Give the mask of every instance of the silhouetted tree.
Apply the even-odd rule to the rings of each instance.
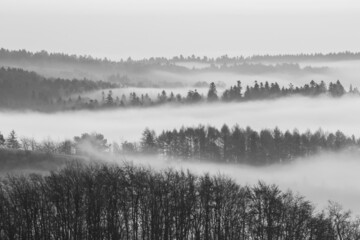
[[[291,191],[283,192],[275,185],[268,185],[262,182],[254,185],[245,187],[224,176],[213,176],[206,174],[199,176],[187,172],[170,169],[159,172],[143,167],[136,167],[128,164],[108,166],[104,164],[88,165],[74,163],[47,175],[8,176],[0,179],[0,239],[142,239],[146,240],[155,239],[163,240],[176,239],[204,239],[208,240],[231,239],[321,239],[327,240],[348,239],[358,239],[360,232],[360,222],[353,219],[349,212],[342,210],[341,206],[330,203],[328,210],[317,213],[313,204]]]
[[[14,130],[12,130],[9,135],[7,139],[6,140],[6,146],[9,148],[14,149],[18,149],[20,148],[20,144],[19,144],[16,134]]]
[[[112,95],[112,90],[109,90],[109,91],[106,98],[105,104],[108,106],[112,106],[114,105],[114,101]]]
[[[93,151],[100,151],[100,152],[108,150],[110,146],[107,142],[107,138],[106,140],[103,135],[98,133],[94,133],[88,134],[89,133],[84,133],[80,136],[78,136],[74,137],[74,140],[77,153],[90,153]]]
[[[207,96],[207,100],[211,102],[219,100],[218,99],[218,98],[216,86],[213,81],[211,84],[210,82],[210,84]]]
[[[0,131],[0,147],[3,147],[5,144],[5,139],[3,135],[2,135]]]
[[[141,144],[141,151],[146,154],[154,154],[157,152],[157,148],[155,132],[154,131],[150,131],[147,127],[147,129],[145,129],[142,135]]]

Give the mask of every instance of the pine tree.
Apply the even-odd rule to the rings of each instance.
[[[112,95],[112,91],[110,89],[106,98],[106,105],[111,106],[113,106],[114,102]]]
[[[5,144],[5,140],[4,136],[0,133],[0,147],[4,146]]]
[[[155,132],[150,130],[147,128],[146,128],[143,133],[143,135],[141,141],[141,149],[143,153],[150,154],[155,154],[157,150],[156,143],[156,139]]]
[[[230,140],[230,132],[229,128],[225,123],[221,129],[221,133],[222,147],[222,151],[221,153],[223,161],[228,162],[229,158],[229,152],[230,148],[229,144]]]
[[[208,93],[207,98],[209,102],[217,101],[218,99],[217,93],[216,86],[213,81],[210,85]]]
[[[14,149],[18,149],[20,148],[20,144],[19,144],[16,134],[14,130],[12,130],[9,135],[7,139],[6,140],[6,146],[9,148]]]

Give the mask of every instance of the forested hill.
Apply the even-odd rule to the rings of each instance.
[[[58,79],[47,79],[33,72],[26,71],[21,69],[9,68],[0,68],[0,107],[8,109],[31,109],[45,111],[52,111],[62,109],[61,104],[60,104],[64,99],[68,99],[72,94],[79,94],[90,91],[117,87],[116,84],[100,81],[96,82],[84,79],[82,80],[74,79],[72,80],[56,78]]]
[[[191,104],[205,102],[209,103],[220,102],[241,102],[253,100],[271,99],[288,96],[299,95],[313,97],[323,95],[334,97],[340,97],[346,94],[351,95],[359,95],[358,88],[350,86],[349,91],[346,91],[340,81],[327,85],[322,81],[318,83],[314,81],[299,87],[292,84],[287,87],[280,87],[278,83],[260,82],[255,81],[253,86],[246,86],[244,91],[240,81],[226,89],[222,93],[218,93],[215,83],[210,83],[207,96],[202,95],[196,90],[189,90],[185,96],[171,92],[160,91],[157,97],[151,97],[146,93],[141,95],[131,91],[127,97],[124,93],[121,95],[114,95],[111,89],[119,88],[118,84],[109,82],[72,79],[72,80],[57,78],[44,78],[36,73],[15,68],[6,68],[2,67],[0,70],[0,109],[15,110],[33,110],[45,112],[51,112],[69,110],[77,110],[86,109],[90,110],[101,109],[111,109],[131,107],[145,107],[156,106],[166,104]],[[85,96],[87,92],[106,89],[107,93],[102,92],[102,99],[92,98]]]
[[[252,62],[251,58],[247,59],[243,57],[229,57],[226,55],[216,58],[192,56],[185,57],[181,55],[172,58],[158,57],[153,57],[146,59],[134,60],[129,57],[126,60],[114,61],[107,59],[94,58],[88,55],[82,56],[74,55],[70,55],[62,53],[48,53],[47,51],[35,52],[35,53],[24,50],[9,50],[2,48],[0,50],[0,65],[36,69],[51,68],[65,69],[65,71],[76,71],[85,73],[101,75],[109,77],[113,77],[117,75],[145,73],[151,71],[158,70],[185,74],[186,73],[214,71],[243,73],[246,74],[254,74],[287,72],[292,73],[314,73],[326,72],[327,68],[321,67],[301,67],[295,63],[283,63],[275,65],[267,65],[260,63],[256,63]],[[184,67],[180,63],[188,62],[205,63],[207,67],[201,68],[192,68]]]
[[[16,62],[24,64],[35,63],[50,64],[80,64],[94,67],[111,68],[123,66],[126,67],[132,67],[129,65],[161,65],[182,62],[193,62],[213,64],[218,64],[254,62],[268,61],[291,62],[314,61],[330,61],[353,60],[360,60],[360,52],[348,52],[350,51],[322,54],[324,53],[302,54],[290,54],[268,55],[254,55],[246,57],[242,56],[231,57],[227,55],[217,57],[197,56],[193,55],[189,56],[185,56],[181,55],[170,58],[162,57],[156,57],[146,58],[138,60],[134,60],[130,58],[124,59],[117,61],[110,60],[106,58],[95,58],[89,55],[80,55],[60,53],[50,53],[46,51],[34,52],[24,50],[10,50],[2,48],[0,50],[0,62],[3,61]]]
[[[245,58],[249,61],[254,62],[295,62],[318,61],[345,61],[360,60],[360,52],[354,52],[346,51],[344,52],[331,53],[325,54],[321,53],[307,54],[291,54],[269,55],[256,55]]]

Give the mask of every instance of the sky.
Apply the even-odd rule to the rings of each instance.
[[[0,47],[11,49],[25,49],[33,51],[47,50],[53,52],[63,52],[71,54],[92,55],[98,57],[105,57],[116,60],[129,57],[137,59],[159,56],[170,57],[181,54],[185,55],[216,56],[227,54],[231,56],[259,54],[300,53],[351,51],[360,51],[360,32],[356,30],[360,19],[360,2],[355,0],[237,0],[124,0],[120,1],[110,0],[65,0],[61,1],[49,0],[1,0],[0,15]]]

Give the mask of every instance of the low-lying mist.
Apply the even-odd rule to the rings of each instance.
[[[198,104],[181,106],[169,105],[159,107],[123,109],[102,111],[84,111],[62,112],[54,114],[49,114],[34,112],[0,112],[0,131],[6,136],[13,128],[19,136],[33,137],[39,141],[49,138],[56,140],[70,139],[85,132],[95,132],[102,133],[110,141],[120,142],[125,141],[139,141],[143,130],[147,127],[159,133],[163,130],[169,130],[183,126],[212,125],[219,128],[225,123],[231,126],[237,124],[241,127],[249,126],[255,130],[278,127],[282,130],[292,130],[296,128],[301,132],[308,130],[316,131],[321,127],[325,131],[332,131],[341,130],[347,135],[360,136],[360,115],[357,109],[360,104],[360,97],[347,97],[338,98],[320,97],[315,98],[299,97],[293,97],[270,100],[235,103]]]
[[[223,164],[207,163],[203,162],[199,163],[179,161],[171,161],[160,158],[162,157],[141,156],[124,156],[121,161],[117,157],[109,161],[116,162],[129,161],[138,166],[138,164],[160,170],[169,168],[186,170],[188,169],[192,172],[200,174],[204,173],[217,174],[222,174],[232,178],[241,185],[247,184],[251,185],[255,184],[259,181],[263,181],[269,184],[277,184],[283,191],[290,190],[304,196],[309,200],[316,204],[318,210],[323,209],[327,206],[329,200],[341,203],[345,209],[351,209],[355,215],[360,215],[360,186],[358,183],[360,179],[359,173],[360,165],[360,153],[352,151],[345,151],[337,153],[323,153],[310,157],[298,159],[289,164],[282,164],[263,167],[257,167],[242,165]]]
[[[122,95],[126,95],[125,96],[129,101],[129,94],[135,92],[137,96],[145,95],[148,94],[148,95],[151,99],[156,100],[159,94],[161,94],[163,90],[165,90],[168,96],[172,93],[173,93],[175,97],[178,93],[179,94],[183,97],[187,96],[188,91],[196,89],[199,94],[202,95],[206,96],[208,89],[209,88],[198,88],[194,87],[190,88],[138,88],[130,87],[126,88],[119,88],[93,91],[94,92],[89,92],[84,94],[80,94],[81,98],[82,97],[93,99],[96,99],[101,102],[103,91],[106,97],[108,93],[111,89],[113,98],[117,98],[122,99]],[[71,96],[76,98],[79,94],[73,94],[75,95]],[[221,92],[223,91],[222,89]]]

